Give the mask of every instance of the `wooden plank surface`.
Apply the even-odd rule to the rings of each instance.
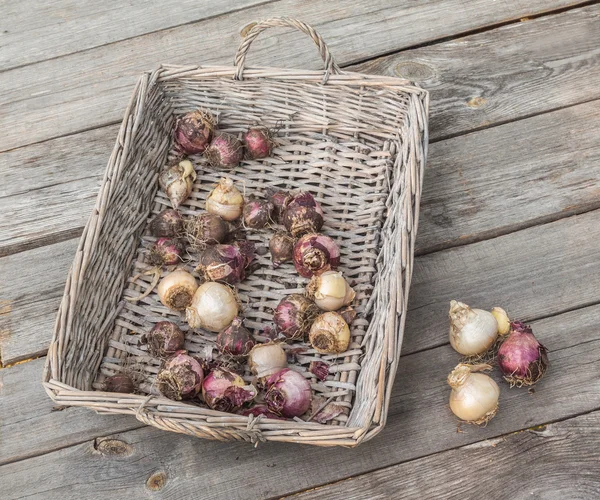
[[[198,0],[169,0],[158,2],[149,2],[142,0],[129,0],[126,4],[117,0],[99,2],[92,0],[63,0],[44,2],[26,0],[17,2],[3,2],[0,23],[0,34],[2,45],[0,52],[0,71],[88,49],[121,40],[212,17],[258,4],[271,3],[264,0],[222,0],[218,1]]]
[[[487,309],[497,306],[505,308],[513,318],[528,320],[549,316],[564,311],[600,302],[600,246],[597,241],[600,237],[599,210],[513,233],[500,237],[419,257],[415,261],[403,351],[412,352],[430,348],[447,341],[447,313],[451,299],[461,300],[475,307]]]
[[[60,498],[64,500],[89,497],[140,498],[149,493],[146,485],[149,478],[158,472],[167,475],[166,482],[159,481],[161,498],[185,498],[190,497],[240,499],[276,497],[442,451],[477,442],[548,422],[600,409],[600,362],[600,342],[597,325],[600,309],[597,305],[535,322],[533,326],[537,336],[550,350],[550,369],[531,395],[526,389],[510,389],[501,381],[500,413],[484,428],[465,425],[457,433],[457,422],[447,407],[449,390],[444,378],[460,358],[448,345],[403,357],[393,391],[387,426],[379,436],[355,449],[333,449],[271,443],[254,448],[246,443],[221,443],[145,428],[111,436],[125,445],[117,443],[112,448],[123,453],[119,455],[103,454],[96,449],[101,439],[91,440],[51,453],[0,467],[2,483],[11,485],[7,498],[35,495],[47,499]],[[105,437],[113,432],[107,424]],[[72,438],[65,434],[65,447]],[[442,338],[446,332],[437,332]]]
[[[596,138],[600,117],[600,100],[433,144],[426,174],[418,241],[418,251],[490,236],[597,206],[599,199],[597,179],[600,174],[600,145]],[[583,219],[569,218],[556,226],[542,227],[455,251],[447,251],[417,259],[410,304],[411,309],[419,310],[407,323],[407,332],[419,325],[423,333],[403,346],[410,352],[440,344],[433,340],[439,325],[424,304],[431,304],[437,313],[445,309],[450,298],[461,298],[490,307],[497,304],[487,303],[494,297],[516,314],[529,318],[555,313],[600,299],[591,287],[584,289],[577,277],[599,255],[593,237],[598,235],[597,213]],[[12,312],[0,319],[10,333],[0,344],[4,362],[11,362],[43,353],[49,341],[62,287],[77,243],[73,240],[44,249],[34,249],[15,256],[0,258],[0,279],[6,275],[5,299],[11,302]],[[47,307],[36,318],[45,328],[32,328],[30,317],[41,295]],[[565,287],[572,293],[559,296],[560,300],[547,300],[539,291],[551,290],[555,286]],[[24,293],[19,277],[23,266],[27,267],[32,293]],[[513,275],[513,283],[525,287],[523,294],[515,294],[500,273]],[[560,270],[539,269],[539,259],[555,261]],[[514,133],[522,135],[530,133],[530,141],[514,142]],[[527,282],[535,277],[542,288],[528,288]],[[473,259],[473,273],[467,273],[465,263]],[[559,261],[566,254],[573,261],[567,266]],[[491,283],[486,274],[497,276],[499,284]],[[548,242],[546,247],[538,247],[536,237]],[[595,283],[600,277],[592,270],[589,278]],[[558,231],[565,236],[560,239],[554,237],[552,231]],[[531,296],[531,302],[523,302],[523,295]],[[571,239],[581,239],[581,244],[573,244]],[[43,232],[43,224],[32,226]],[[13,222],[9,222],[6,231],[10,233]],[[502,150],[502,155],[490,153]],[[52,272],[44,272],[47,265]]]
[[[540,223],[559,219],[569,215],[600,207],[600,142],[597,137],[600,126],[600,99],[564,109],[434,143],[430,147],[431,152],[425,173],[416,253],[420,254],[496,236]]]
[[[468,155],[453,141],[431,145],[422,210],[422,223],[416,252],[428,251],[441,245],[480,239],[482,230],[491,236],[498,231],[514,230],[517,223],[528,224],[588,209],[599,198],[593,186],[581,183],[572,191],[572,184],[596,177],[598,144],[593,135],[599,117],[597,103],[515,125],[527,131],[530,126],[536,131],[531,147],[525,142],[514,143],[511,126],[466,140]],[[393,73],[404,56],[411,64],[424,59],[435,70],[436,80],[420,79],[421,83],[431,91],[431,135],[435,138],[473,130],[485,120],[488,124],[506,121],[545,111],[550,105],[559,107],[599,97],[600,61],[600,30],[593,29],[598,22],[597,5],[503,27],[463,38],[460,43],[451,41],[379,59],[369,65],[357,67],[361,71]],[[0,156],[0,175],[8,177],[7,187],[0,187],[0,256],[79,234],[93,205],[94,191],[110,154],[117,128],[111,126],[18,149]],[[461,188],[465,176],[480,178],[478,186],[487,185],[488,192],[495,186],[486,179],[464,171],[468,169],[477,171],[493,161],[492,169],[503,171],[497,188],[521,198],[516,205],[508,207],[511,216],[506,220],[496,217],[495,209],[507,207],[503,197],[492,195],[476,209],[455,192]],[[544,179],[544,188],[552,191],[536,203],[527,205],[526,217],[520,220],[518,212],[528,200],[519,182],[511,184],[520,169],[520,154],[526,161],[525,166],[553,172]],[[478,87],[481,94],[494,102],[492,121],[487,104],[476,107],[467,105]],[[504,151],[516,151],[505,164],[486,150],[492,147]],[[560,57],[555,56],[550,36],[563,40]],[[506,57],[484,57],[490,46]],[[474,86],[467,86],[461,70],[466,67]],[[456,113],[457,121],[442,118],[450,111]],[[534,145],[546,154],[539,163]],[[442,197],[445,189],[452,190],[453,198]],[[549,75],[545,69],[549,64],[558,68]],[[448,177],[448,186],[437,181]],[[536,175],[529,170],[522,175]],[[573,168],[566,176],[563,171]]]
[[[491,500],[537,498],[561,500],[568,498],[594,499],[600,497],[600,461],[597,456],[600,445],[600,411],[552,424],[464,447],[366,474],[290,497],[295,500],[310,499],[342,500],[363,499],[439,498],[461,500],[465,498],[485,498]]]
[[[71,407],[56,407],[47,395],[41,383],[43,366],[46,358],[41,358],[5,369],[0,369],[0,394],[2,403],[0,407],[0,421],[2,425],[0,436],[0,464],[10,462],[45,453],[86,440],[107,432],[121,432],[144,426],[131,416],[119,415],[112,416],[99,415],[87,409]],[[3,486],[2,497],[6,494],[6,483],[2,482]],[[3,473],[0,467],[0,478]]]
[[[118,132],[118,126],[109,126],[72,136],[64,137],[0,154],[0,174],[6,181],[0,188],[0,256],[21,251],[28,248],[79,236],[95,203],[101,181]]]
[[[581,4],[571,0],[532,0],[526,3],[513,0],[491,3],[486,0],[473,0],[467,5],[461,0],[431,0],[427,2],[393,4],[388,0],[354,0],[340,5],[322,0],[310,0],[300,3],[289,0],[281,0],[275,9],[270,4],[224,15],[208,20],[154,33],[0,73],[0,104],[4,108],[0,118],[0,151],[119,121],[136,80],[141,72],[153,69],[161,62],[176,64],[231,64],[239,41],[238,29],[253,20],[278,15],[299,17],[321,31],[337,60],[342,65],[352,64],[383,54],[469,31],[539,13]],[[268,30],[252,47],[248,65],[290,66],[312,68],[320,67],[316,49],[304,35],[280,30]]]
[[[599,23],[600,8],[598,4],[504,26],[491,30],[368,61],[353,68],[356,71],[407,78],[415,81],[431,92],[430,129],[433,140],[513,120],[600,97],[600,34]]]
[[[493,459],[494,472],[514,487],[507,492],[513,497],[567,494],[514,465],[535,458],[545,474],[552,471],[582,497],[598,497],[598,463],[591,463],[598,426],[598,412],[561,423],[535,434],[506,434],[600,409],[600,341],[596,322],[600,316],[598,253],[598,128],[600,101],[575,104],[600,98],[599,5],[594,5],[396,54],[358,65],[364,71],[412,77],[432,91],[432,154],[425,184],[418,252],[424,254],[416,260],[405,344],[386,429],[377,438],[352,451],[271,444],[255,450],[244,444],[219,444],[139,426],[135,418],[98,416],[79,408],[56,412],[39,384],[43,359],[0,370],[1,409],[0,462],[14,462],[0,467],[3,498],[38,497],[42,498],[141,497],[157,493],[162,498],[238,498],[278,496],[362,474],[355,482],[317,491],[318,495],[347,496],[366,481],[365,496],[386,495],[390,478],[405,492],[490,496],[489,487],[470,485]],[[39,36],[53,21],[31,19],[22,24],[23,65],[56,51],[58,58],[3,72],[0,54],[0,150],[33,144],[0,156],[0,173],[6,181],[0,189],[0,254],[32,249],[0,259],[0,281],[6,285],[0,301],[0,347],[4,362],[44,353],[76,239],[36,248],[77,234],[86,218],[114,138],[117,123],[138,74],[162,61],[188,63],[195,60],[229,64],[238,41],[237,29],[251,19],[280,14],[298,15],[318,27],[343,65],[548,10],[575,5],[567,1],[501,2],[436,0],[410,5],[379,0],[334,4],[285,0],[170,29],[162,29],[192,11],[126,22],[127,17],[114,21],[132,32],[102,27],[115,15],[110,6],[93,7],[80,18],[86,27],[96,24],[103,35],[86,41],[86,33],[71,33],[78,46],[48,31],[46,47],[39,48]],[[551,369],[533,394],[503,386],[500,413],[485,430],[463,425],[460,434],[446,404],[449,391],[444,378],[459,358],[446,344],[448,299],[458,298],[486,308],[497,304],[526,319],[549,316],[533,324],[538,337],[550,348]],[[303,36],[277,31],[263,35],[249,57],[249,63],[318,68],[317,52]],[[5,28],[0,19],[0,44],[19,58],[13,44],[21,34]],[[439,489],[456,483],[466,461],[481,464],[460,489]],[[56,7],[48,11],[65,18],[71,32],[78,21]],[[458,135],[517,119],[521,121],[462,136]],[[5,13],[22,17],[25,10],[15,4]],[[162,30],[139,37],[135,30]],[[116,442],[97,438],[115,433]],[[368,472],[415,460],[374,474]],[[422,477],[429,478],[429,490],[423,490]],[[507,436],[488,444],[480,440]],[[453,249],[447,247],[487,239]],[[532,489],[518,488],[527,480]]]
[[[2,362],[6,364],[45,354],[51,338],[58,308],[64,292],[64,286],[79,240],[72,239],[67,241],[4,257],[0,261],[0,282],[7,288],[2,292],[0,307],[0,353]]]

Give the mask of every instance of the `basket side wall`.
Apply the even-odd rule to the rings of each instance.
[[[427,124],[428,94],[411,94],[409,102],[406,119],[399,133],[391,187],[386,205],[388,211],[381,233],[381,244],[377,267],[377,279],[371,299],[374,313],[364,344],[365,354],[356,386],[356,400],[347,426],[367,428],[374,426],[363,438],[369,439],[379,432],[385,424],[390,396],[400,356],[413,263],[413,258],[417,229],[424,166],[426,162],[428,137]]]
[[[122,306],[119,302],[133,261],[140,236],[146,223],[157,188],[158,173],[164,165],[169,148],[173,119],[170,107],[164,98],[160,86],[155,83],[155,75],[145,74],[138,83],[128,107],[100,189],[96,204],[82,236],[68,277],[62,302],[58,313],[53,340],[49,348],[48,364],[45,376],[81,390],[90,390],[104,353],[116,317]]]

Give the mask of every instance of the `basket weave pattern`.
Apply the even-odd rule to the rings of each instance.
[[[401,345],[427,143],[427,92],[398,79],[340,72],[321,37],[303,22],[279,18],[252,25],[239,49],[234,67],[164,66],[142,77],[129,104],[93,213],[81,239],[62,302],[45,372],[45,387],[56,403],[90,407],[102,413],[131,413],[141,421],[168,430],[214,439],[257,442],[267,440],[353,446],[373,436],[383,427]],[[275,149],[271,158],[246,162],[227,174],[245,194],[264,196],[267,188],[310,191],[322,205],[326,217],[323,232],[336,240],[342,252],[341,270],[357,292],[355,304],[359,316],[351,326],[352,340],[348,351],[340,355],[319,355],[306,344],[295,343],[285,348],[295,350],[290,366],[310,378],[315,394],[343,406],[344,412],[327,424],[246,417],[214,411],[190,403],[170,401],[160,396],[153,383],[161,364],[138,345],[140,337],[165,318],[177,322],[186,333],[186,349],[201,357],[216,355],[214,333],[188,330],[184,318],[162,306],[155,292],[137,303],[124,300],[139,295],[152,279],[148,276],[134,277],[149,268],[144,257],[155,239],[146,233],[146,223],[171,203],[157,187],[158,172],[175,156],[171,133],[175,116],[197,108],[208,109],[218,117],[219,129],[236,135],[258,123],[277,129]],[[272,311],[284,295],[302,292],[306,283],[289,263],[273,270],[269,255],[258,255],[256,268],[238,288],[246,325],[260,339],[265,327],[272,325]],[[257,35],[270,26],[292,26],[312,36],[325,62],[325,71],[244,68],[246,52]],[[204,201],[223,173],[212,170],[201,156],[191,156],[198,175],[191,197],[179,208],[185,216],[204,210]],[[98,391],[105,377],[124,369],[134,372],[142,394],[117,394]],[[307,372],[310,362],[321,358],[330,365],[330,375],[321,383]],[[247,237],[259,247],[266,247],[273,230],[248,231]]]

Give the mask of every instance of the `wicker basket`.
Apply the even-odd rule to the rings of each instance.
[[[376,435],[383,428],[401,347],[427,145],[428,93],[404,80],[340,71],[321,37],[307,24],[288,18],[275,18],[248,25],[233,67],[164,66],[140,78],[125,115],[96,203],[79,244],[59,311],[44,375],[44,386],[56,404],[89,407],[102,414],[122,413],[159,428],[211,439],[226,440],[299,442],[325,446],[354,446]],[[173,155],[172,130],[175,116],[199,107],[211,110],[218,117],[220,129],[236,134],[257,123],[277,128],[277,144],[272,158],[245,162],[227,175],[248,192],[261,195],[269,187],[311,191],[325,211],[324,232],[337,240],[342,251],[342,270],[357,292],[356,307],[359,314],[352,326],[351,348],[341,355],[321,356],[305,344],[292,344],[293,368],[309,377],[319,401],[337,403],[343,412],[325,424],[299,419],[286,421],[242,416],[210,410],[198,404],[171,401],[160,396],[152,384],[161,364],[138,345],[140,335],[165,318],[178,322],[186,333],[186,348],[195,355],[212,356],[215,334],[188,330],[184,319],[161,305],[155,293],[136,303],[124,299],[139,294],[148,284],[149,276],[135,277],[148,267],[143,258],[154,239],[144,232],[148,221],[170,203],[156,184],[159,171]],[[280,26],[297,28],[312,37],[325,63],[325,71],[260,68],[244,69],[245,55],[253,40],[265,29]],[[272,310],[285,294],[301,292],[305,284],[290,264],[273,269],[269,256],[258,256],[260,267],[238,287],[247,324],[259,339],[263,330],[272,320]],[[202,157],[192,157],[198,175],[192,195],[180,209],[185,216],[203,210],[205,197],[223,173],[210,170]],[[104,377],[127,369],[139,379],[138,395],[101,392]],[[310,361],[324,359],[330,366],[330,375],[321,383],[307,371]],[[266,246],[270,231],[247,233],[260,246]]]

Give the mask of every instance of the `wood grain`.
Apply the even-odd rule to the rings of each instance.
[[[589,414],[464,447],[384,469],[288,497],[295,500],[310,499],[342,500],[361,499],[442,498],[446,499],[483,498],[491,500],[537,498],[561,500],[567,498],[600,498],[600,463],[597,452],[600,442],[600,411]]]
[[[600,100],[433,144],[424,183],[421,220],[417,242],[419,252],[491,236],[598,206],[599,194],[597,179],[600,174],[600,145],[596,139],[600,116]],[[418,335],[408,335],[404,348],[409,352],[430,347],[441,325],[432,320],[447,308],[449,299],[456,298],[491,308],[496,300],[515,314],[529,318],[555,313],[600,299],[592,287],[584,288],[576,273],[586,272],[594,284],[600,280],[598,273],[586,269],[599,253],[593,240],[598,234],[598,213],[579,218],[572,217],[560,222],[456,250],[427,255],[417,259],[409,306],[416,311],[408,318],[407,333],[418,327],[424,331]],[[6,275],[5,299],[12,302],[12,313],[17,319],[0,319],[11,335],[0,343],[4,362],[11,362],[45,352],[62,288],[76,245],[76,241],[24,252],[21,256],[0,258],[0,279]],[[44,200],[35,198],[35,202],[24,206],[20,216],[16,213],[2,225],[13,249],[36,240],[20,238],[13,225],[25,227],[29,205],[37,206]],[[34,208],[42,222],[26,224],[38,238],[50,239],[57,229],[44,232],[55,212]],[[31,328],[30,317],[38,296],[44,297],[44,314],[35,317],[45,328]],[[73,218],[62,226],[64,232],[77,231],[90,208],[76,216],[78,210],[72,209]],[[35,295],[23,294],[19,279],[25,265]],[[48,190],[55,193],[50,174],[45,181],[42,175],[39,183],[47,182],[50,187],[33,190],[31,197]],[[553,291],[553,286],[570,291],[548,299],[542,292]],[[514,133],[529,134],[530,140],[514,142]],[[549,258],[554,262],[555,269],[540,268]],[[79,141],[75,153],[85,147],[86,141]],[[534,278],[541,284],[532,288],[527,285]],[[89,198],[81,200],[83,208],[94,201]],[[561,260],[565,255],[572,259],[568,266]],[[556,239],[552,231],[559,231],[565,237]],[[518,295],[511,286],[525,288]],[[572,242],[570,238],[581,239],[581,244]],[[546,247],[537,246],[539,237]],[[61,144],[50,147],[60,151]],[[51,272],[45,273],[45,266],[50,266]],[[522,299],[531,295],[531,303]]]
[[[217,2],[204,0],[170,0],[159,2],[149,2],[142,0],[129,0],[126,5],[119,1],[111,0],[103,2],[70,0],[61,0],[49,2],[39,2],[30,0],[3,4],[0,22],[0,37],[2,44],[0,55],[0,71],[15,67],[65,55],[74,52],[78,52],[117,41],[220,15],[259,4],[270,3],[263,0],[222,0]]]
[[[0,188],[0,256],[23,250],[33,245],[37,246],[79,236],[94,205],[98,191],[118,130],[118,126],[109,126],[72,136],[64,137],[1,154],[0,175],[5,181]]]
[[[0,118],[0,151],[119,121],[139,73],[153,69],[161,62],[176,64],[230,64],[240,41],[238,30],[252,20],[279,15],[301,18],[321,32],[340,65],[347,65],[412,46],[534,14],[580,4],[571,0],[543,0],[490,2],[486,0],[473,0],[467,5],[461,0],[432,0],[421,2],[395,4],[387,0],[353,0],[340,7],[335,3],[318,0],[299,2],[284,0],[277,3],[276,13],[272,5],[265,5],[154,33],[0,73],[0,104],[4,108]],[[269,30],[253,47],[247,64],[315,68],[321,65],[316,49],[304,35],[287,31]]]
[[[87,442],[38,457],[3,466],[0,471],[4,486],[3,494],[12,499],[31,494],[50,499],[55,498],[67,499],[111,496],[115,498],[140,498],[147,493],[146,482],[153,474],[164,472],[168,479],[160,491],[161,498],[181,498],[196,497],[238,499],[275,497],[384,467],[557,420],[600,409],[600,388],[597,382],[600,376],[600,341],[597,328],[600,306],[593,306],[536,322],[532,325],[537,336],[550,350],[550,369],[531,395],[524,389],[510,389],[501,381],[500,413],[484,428],[462,426],[462,432],[457,432],[457,422],[447,407],[449,389],[445,381],[446,375],[458,361],[458,356],[449,345],[402,357],[394,389],[387,426],[379,436],[355,449],[327,449],[299,445],[269,444],[255,449],[248,444],[212,442],[146,428],[110,436],[124,443],[114,447],[127,452],[120,455],[98,454],[98,441],[91,436],[108,436],[114,432],[109,424],[102,435],[90,433]],[[73,441],[69,434],[64,434],[64,446]],[[27,378],[23,384],[33,383]],[[446,332],[437,332],[443,338]]]
[[[57,310],[63,295],[66,278],[78,244],[77,239],[71,239],[64,242],[9,256],[0,259],[0,282],[5,287],[1,296],[0,313],[0,347],[1,359],[4,364],[13,363],[20,360],[43,355],[47,350],[55,322]]]
[[[533,432],[505,434],[600,409],[600,344],[597,327],[600,305],[593,305],[534,322],[535,333],[550,349],[551,369],[533,394],[502,386],[501,411],[485,430],[466,426],[460,434],[446,406],[448,394],[445,377],[458,358],[446,343],[448,299],[459,298],[485,308],[500,303],[514,316],[534,319],[598,302],[598,211],[527,229],[522,228],[598,207],[598,146],[593,138],[600,114],[597,103],[589,103],[434,144],[425,186],[418,252],[445,250],[417,258],[404,349],[386,428],[379,437],[352,451],[278,445],[262,446],[256,451],[243,444],[219,444],[144,428],[132,417],[109,417],[74,408],[56,412],[39,384],[42,359],[0,370],[0,462],[20,461],[0,467],[3,498],[46,498],[143,497],[158,491],[161,498],[239,498],[279,496],[361,474],[356,480],[307,493],[311,497],[390,497],[389,483],[408,495],[453,497],[494,496],[496,480],[503,480],[502,497],[595,498],[600,495],[597,479],[598,411]],[[0,221],[0,250],[18,251],[78,234],[116,134],[97,126],[118,121],[137,74],[161,61],[188,63],[209,52],[213,63],[229,63],[237,42],[237,28],[254,18],[274,14],[268,5],[165,31],[0,73],[0,150],[73,133],[77,135],[19,149],[0,159],[0,213],[9,217]],[[433,91],[432,136],[437,140],[599,97],[598,6],[591,6],[385,57],[359,66],[366,71],[411,76]],[[343,6],[318,2],[277,2],[293,15],[305,10],[345,64],[548,9],[560,8],[576,2],[470,2],[431,0],[390,10],[391,2],[353,2]],[[0,279],[6,292],[0,297],[0,345],[5,362],[44,353],[76,241],[71,240],[0,259]],[[301,36],[269,32],[250,54],[249,63],[317,67],[315,49]],[[69,36],[86,46],[74,29],[58,45],[49,33],[47,48],[22,39],[23,57],[49,57],[45,50],[71,51]],[[22,7],[13,2],[0,19],[0,46],[6,43],[5,19]],[[30,34],[54,23],[31,18],[23,25]],[[86,24],[105,22],[113,13],[90,10]],[[514,231],[519,232],[453,249],[446,247]],[[466,463],[477,465],[459,489]],[[18,224],[10,243],[3,245],[2,238]],[[73,174],[67,182],[55,181],[56,173]],[[138,18],[130,29],[150,29]],[[232,36],[210,38],[220,29]],[[114,441],[97,438],[115,433]],[[108,43],[99,36],[91,44]],[[64,15],[51,7],[49,14]]]
[[[430,156],[425,172],[419,231],[416,250],[419,254],[493,237],[523,228],[600,207],[600,144],[597,131],[600,127],[600,99],[564,109],[435,143],[430,146]]]
[[[431,92],[430,132],[433,140],[463,133],[468,130],[483,128],[600,97],[600,37],[598,4],[558,14],[508,25],[480,33],[372,60],[354,67],[355,71],[403,77],[416,81]]]
[[[56,407],[47,395],[41,384],[42,372],[45,359],[41,358],[22,364],[0,370],[0,392],[2,403],[0,407],[0,420],[2,424],[2,431],[0,435],[0,464],[18,460],[52,451],[76,443],[86,441],[100,434],[110,432],[121,432],[141,427],[141,423],[129,416],[121,415],[98,415],[87,409],[71,407]],[[0,467],[0,478],[3,473]]]
[[[417,249],[418,253],[492,236],[537,222],[550,220],[596,207],[600,198],[592,180],[597,178],[598,144],[594,135],[600,115],[596,102],[513,125],[506,125],[486,134],[432,145],[425,179],[421,229]],[[597,6],[592,6],[500,28],[461,39],[403,53],[411,63],[423,59],[451,65],[436,67],[436,81],[420,80],[432,92],[431,131],[435,138],[457,133],[455,122],[461,124],[460,132],[470,131],[481,125],[481,116],[489,116],[486,106],[466,106],[477,88],[485,88],[484,94],[498,103],[512,103],[494,107],[496,123],[547,110],[549,105],[566,106],[577,100],[586,100],[598,97],[599,61],[596,39],[600,31],[591,29],[597,21]],[[112,148],[116,127],[110,126],[18,149],[0,156],[0,175],[9,179],[5,186],[0,187],[0,256],[56,241],[79,234],[93,204],[93,194]],[[388,56],[358,69],[392,74],[400,56]],[[476,207],[462,195],[465,182],[490,194]],[[549,35],[561,39],[561,58],[557,61]],[[531,142],[514,142],[514,134],[522,135],[532,129]],[[468,86],[463,76],[455,78],[467,66],[475,86]],[[457,115],[457,121],[437,119],[451,108]],[[518,175],[537,185],[532,191],[524,190]],[[498,53],[509,54],[505,59],[486,57],[490,46]],[[484,165],[490,165],[489,177],[478,175]],[[505,162],[489,151],[507,152]],[[552,64],[558,69],[549,75],[542,68]],[[507,210],[509,217],[497,217],[496,210]],[[548,195],[539,196],[541,187],[548,190]]]
[[[537,226],[496,238],[419,257],[415,261],[403,351],[408,353],[430,348],[447,341],[449,303],[452,298],[483,309],[500,306],[506,309],[511,317],[526,320],[548,316],[586,305],[600,302],[600,269],[597,265],[600,255],[600,247],[597,242],[600,237],[600,210]]]

